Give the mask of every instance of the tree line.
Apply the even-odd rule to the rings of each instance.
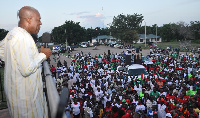
[[[114,16],[112,23],[109,24],[109,27],[103,28],[98,27],[94,28],[87,28],[87,29],[81,26],[80,27],[80,22],[68,21],[67,19],[64,24],[60,26],[56,27],[55,26],[51,32],[52,42],[60,44],[60,43],[64,43],[67,41],[69,45],[73,44],[77,44],[84,41],[91,41],[92,37],[96,37],[99,35],[111,35],[116,38],[121,40],[121,42],[126,43],[131,43],[138,40],[138,34],[144,34],[145,30],[145,26],[141,24],[144,20],[142,14],[138,14],[136,13],[131,15],[129,14],[126,15],[122,14],[117,15],[119,16]],[[168,42],[175,41],[192,40],[192,41],[200,43],[200,21],[191,21],[190,24],[184,23],[186,22],[180,21],[182,22],[173,23],[163,24],[163,26],[158,26],[155,24],[151,26],[146,26],[146,33],[149,34],[156,34],[156,29],[157,31],[157,35],[162,37],[162,41]],[[0,40],[2,40],[6,35],[8,31],[4,29],[0,29]]]

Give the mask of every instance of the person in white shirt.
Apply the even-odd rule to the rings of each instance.
[[[106,69],[108,68],[108,64],[103,64],[105,70]]]
[[[68,81],[68,89],[71,89],[73,85],[75,82],[75,81],[72,76]]]
[[[93,112],[91,108],[92,108],[92,107],[91,103],[87,102],[87,107],[84,108],[84,112],[85,118],[93,118]]]
[[[69,67],[72,72],[74,70],[74,66],[72,62],[71,65]]]
[[[166,116],[166,110],[165,112],[166,105],[164,104],[164,100],[163,102],[161,99],[160,104],[158,104],[158,118],[165,118]]]
[[[91,86],[94,86],[95,84],[95,78],[92,78],[90,81]]]
[[[111,101],[111,96],[110,98],[109,94],[106,95],[105,94],[103,98],[105,99],[101,102],[104,104],[104,109],[106,106],[107,101]]]
[[[79,92],[80,90],[79,95],[79,97],[82,98],[85,92],[85,87],[84,89],[83,85],[80,85]]]
[[[58,65],[57,70],[58,77],[59,77],[61,72],[61,68],[60,65]]]
[[[146,108],[145,107],[141,102],[140,98],[138,101],[137,107],[136,105],[135,112],[136,112],[140,110],[143,111],[145,111]]]
[[[103,96],[103,92],[104,91],[100,90],[100,87],[97,87],[97,91],[95,93],[96,97],[96,101],[99,102]]]
[[[192,69],[191,64],[188,68],[188,73],[189,75],[192,71]]]
[[[135,84],[134,89],[135,91],[136,89],[138,96],[141,91],[142,93],[142,86],[138,83],[136,81],[136,86]]]
[[[73,101],[76,97],[77,99],[77,94],[74,93],[74,90],[72,90],[71,95],[69,97],[70,101]]]
[[[160,91],[159,93],[161,97],[163,94],[166,98],[166,94],[168,94],[162,90],[164,89],[162,87],[161,86]]]
[[[39,53],[35,43],[31,35],[34,34],[38,34],[40,29],[40,25],[42,25],[41,20],[40,13],[35,8],[28,6],[24,6],[19,10],[18,15],[19,19],[18,26],[11,30],[6,36],[0,43],[0,58],[5,62],[4,81],[4,88],[9,111],[11,117],[17,117],[22,118],[27,117],[36,117],[41,118],[48,117],[47,105],[43,91],[43,85],[40,66],[42,62],[51,56],[51,50],[42,46]]]
[[[79,118],[80,116],[80,103],[76,101],[78,100],[76,99],[75,97],[74,102],[72,102],[71,106],[73,113],[74,118]]]
[[[63,66],[61,71],[64,73],[66,72],[67,68],[64,66]]]
[[[151,97],[149,100],[148,98],[146,102],[147,110],[148,111],[150,109],[152,109],[153,104],[152,106],[153,102]]]

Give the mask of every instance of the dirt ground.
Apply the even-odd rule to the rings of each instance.
[[[96,55],[103,54],[105,52],[107,55],[109,49],[111,54],[114,53],[114,54],[118,53],[119,54],[124,51],[126,52],[127,49],[112,48],[114,47],[100,45],[99,47],[98,45],[96,50],[94,50],[94,47],[80,48],[74,48],[76,49],[69,54],[72,56],[72,57],[78,53],[80,53],[82,51],[84,55],[89,53],[90,52],[93,57]],[[72,59],[67,57],[69,56],[65,56],[61,54],[60,59],[60,60],[63,65],[64,61],[65,60],[66,60],[68,65],[69,66],[72,60],[70,60]],[[50,60],[50,65],[55,65],[53,66],[57,67],[57,61],[59,60],[56,60],[56,63],[53,58],[54,57],[53,54],[50,58],[51,62]],[[142,55],[146,56],[150,54],[150,53],[149,49],[144,49],[139,53],[142,53]],[[186,52],[180,52],[180,54],[184,54],[185,56]],[[196,53],[196,56],[199,57],[199,54]],[[130,50],[132,50],[131,48]]]

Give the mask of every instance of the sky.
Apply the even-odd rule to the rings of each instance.
[[[176,23],[182,21],[190,25],[190,21],[200,21],[200,0],[56,0],[0,0],[0,28],[5,29],[9,31],[15,27],[16,27],[19,20],[17,17],[17,11],[24,6],[31,6],[35,8],[40,12],[42,24],[40,31],[38,35],[41,36],[45,32],[51,33],[52,29],[59,26],[63,24],[67,21],[71,20],[75,22],[80,22],[81,27],[90,28],[94,28],[99,27],[104,28],[109,27],[113,20],[113,17],[122,14],[126,15],[128,14],[132,15],[135,13],[144,15],[144,21],[142,25],[152,26],[152,25],[156,24],[159,26],[163,26],[163,24]]]

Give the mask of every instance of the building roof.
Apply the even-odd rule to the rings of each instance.
[[[146,34],[146,38],[156,38],[156,35],[152,34],[148,34],[147,36]],[[139,39],[144,39],[145,38],[145,34],[139,34]],[[157,38],[162,38],[159,36],[157,36]]]
[[[111,36],[107,35],[99,35],[101,36],[93,37],[93,39],[115,39]]]

